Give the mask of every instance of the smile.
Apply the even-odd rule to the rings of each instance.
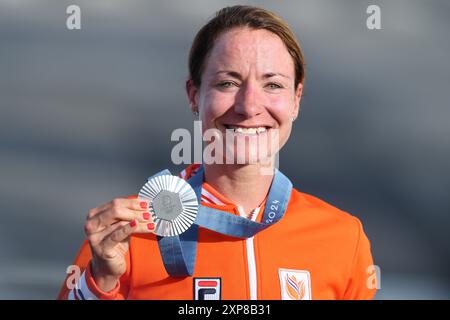
[[[264,126],[248,127],[244,127],[232,125],[225,125],[226,129],[229,130],[233,130],[233,133],[241,134],[254,135],[258,135],[266,132],[269,128]]]

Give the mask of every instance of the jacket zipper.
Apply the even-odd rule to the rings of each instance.
[[[250,300],[257,300],[257,283],[256,262],[254,250],[254,237],[246,238],[246,245],[247,261],[249,278],[250,296]],[[258,216],[259,208],[256,208],[252,215],[252,219],[254,222],[257,216]],[[245,213],[242,207],[238,205],[238,211],[241,216],[246,217]]]

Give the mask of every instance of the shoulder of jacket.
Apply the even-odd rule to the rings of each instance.
[[[317,197],[297,190],[298,189],[293,188],[289,206],[290,205],[294,211],[298,210],[314,219],[321,220],[329,220],[337,223],[346,224],[358,233],[361,226],[360,220],[355,216],[338,208],[331,204]]]

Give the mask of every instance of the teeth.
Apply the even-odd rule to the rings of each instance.
[[[261,133],[266,131],[266,128],[264,127],[258,127],[257,130],[258,133]]]
[[[235,131],[237,133],[254,134],[255,134],[257,129],[255,128],[236,128]]]
[[[250,134],[258,134],[262,133],[266,131],[266,128],[264,127],[246,128],[240,127],[230,126],[227,128],[232,129],[233,129],[235,133]]]

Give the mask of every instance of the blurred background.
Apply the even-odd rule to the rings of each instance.
[[[170,154],[175,142],[170,141],[171,131],[182,127],[192,129],[192,117],[184,91],[188,51],[198,29],[221,7],[237,4],[255,4],[275,12],[286,20],[299,38],[305,54],[307,74],[300,114],[289,142],[280,155],[280,167],[301,191],[317,196],[360,218],[371,243],[375,263],[381,267],[381,288],[376,299],[450,299],[450,98],[450,2],[443,0],[353,1],[349,0],[267,1],[127,1],[105,0],[87,1],[0,0],[0,299],[54,299],[83,240],[83,224],[88,210],[117,196],[137,193],[149,175],[167,167],[174,172],[182,169],[171,164]],[[366,28],[367,8],[371,3],[381,7],[381,31]],[[81,7],[81,30],[68,30],[66,9],[71,3]]]

